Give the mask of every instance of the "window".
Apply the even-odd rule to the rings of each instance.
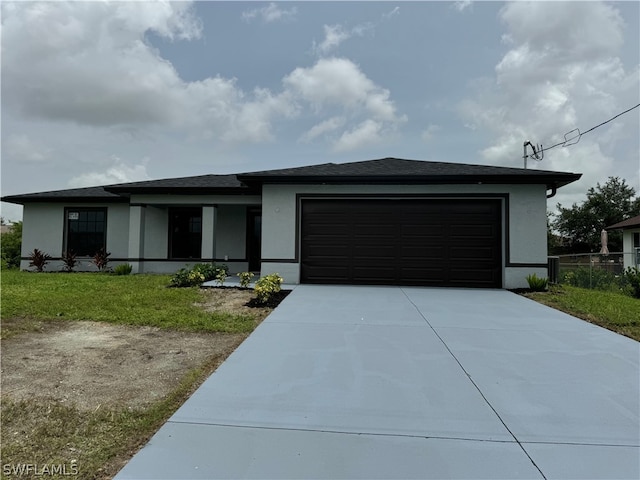
[[[640,232],[634,232],[633,235],[633,244],[635,255],[635,265],[640,267]]]
[[[201,258],[202,230],[202,208],[173,208],[168,211],[170,216],[169,223],[170,234],[169,243],[169,258]]]
[[[92,256],[101,249],[106,247],[106,228],[107,212],[106,208],[67,208],[65,211],[66,225],[66,234],[65,251],[71,251],[80,256]]]

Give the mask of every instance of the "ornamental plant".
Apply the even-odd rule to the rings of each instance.
[[[243,288],[248,288],[250,283],[252,279],[255,275],[251,272],[242,272],[237,274],[240,280],[240,286]]]
[[[542,292],[547,290],[548,284],[548,279],[539,277],[535,274],[529,275],[526,278],[528,283],[531,290],[538,292]]]
[[[273,299],[273,298],[281,289],[281,285],[283,282],[283,278],[278,273],[274,273],[262,277],[257,281],[254,289],[258,302],[262,304],[266,304]]]
[[[100,272],[106,271],[108,265],[109,259],[108,257],[112,254],[104,249],[105,248],[100,248],[93,256],[91,262],[97,267]]]
[[[62,268],[64,272],[73,272],[73,269],[77,264],[76,254],[73,251],[69,250],[62,255],[61,259],[63,264],[63,268]]]
[[[114,274],[117,275],[127,275],[131,274],[133,268],[131,264],[127,263],[122,264],[118,265],[114,268]]]
[[[35,267],[37,272],[43,272],[45,267],[51,258],[51,256],[46,253],[41,251],[35,248],[29,255],[29,261],[30,259],[29,267]]]
[[[216,275],[215,278],[217,284],[221,287],[222,287],[227,277],[227,273],[225,269],[220,269]]]

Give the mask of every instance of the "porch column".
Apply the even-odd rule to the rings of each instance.
[[[144,269],[144,260],[145,224],[146,205],[137,204],[130,205],[129,220],[129,237],[128,252],[129,262],[133,267],[133,273],[143,273]]]
[[[217,205],[204,205],[202,209],[202,235],[201,258],[213,261],[216,255],[216,234],[217,212]]]

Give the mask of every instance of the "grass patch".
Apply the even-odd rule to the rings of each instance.
[[[38,329],[39,321],[56,319],[101,321],[119,324],[152,326],[182,330],[234,333],[247,333],[252,331],[257,324],[255,316],[248,314],[234,314],[226,312],[205,312],[195,304],[203,299],[198,288],[171,289],[167,287],[170,275],[135,275],[121,276],[93,273],[38,273],[4,270],[1,277],[2,295],[1,316],[3,320],[20,318],[24,320],[14,327],[12,321],[3,322],[2,337],[6,338],[16,332],[31,328]]]
[[[1,407],[2,422],[1,431],[3,441],[2,452],[2,465],[17,466],[21,464],[52,465],[66,465],[67,475],[53,475],[46,478],[67,478],[72,468],[77,468],[76,479],[103,479],[112,478],[138,449],[144,445],[157,430],[189,396],[215,369],[222,359],[214,357],[201,367],[190,371],[170,394],[148,408],[139,410],[99,408],[93,411],[84,411],[55,402],[45,402],[33,400],[18,402],[3,400]]]
[[[640,300],[615,292],[586,289],[564,285],[554,287],[548,292],[538,292],[525,294],[527,297],[549,306],[565,312],[618,333],[640,341]]]

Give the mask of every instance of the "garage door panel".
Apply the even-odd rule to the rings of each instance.
[[[474,199],[464,200],[383,200],[346,199],[342,200],[303,200],[301,223],[301,281],[312,283],[345,283],[501,287],[501,204],[499,200]],[[335,234],[340,240],[331,239]],[[336,222],[330,221],[335,214]]]

